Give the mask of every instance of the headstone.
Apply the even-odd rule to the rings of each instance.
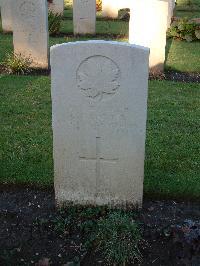
[[[162,72],[164,69],[165,54],[166,38],[167,20],[168,10],[168,4],[166,1],[152,0],[134,0],[131,6],[131,12],[129,27],[129,42],[133,44],[141,45],[150,48],[150,68],[152,72]]]
[[[47,1],[41,0],[14,0],[13,3],[13,34],[14,52],[28,58],[32,59],[32,67],[44,68],[48,68],[48,32]]]
[[[171,0],[164,0],[168,3],[168,7],[167,20],[167,29],[170,28],[171,22],[171,17],[172,19],[171,12]]]
[[[12,7],[11,2],[12,4],[12,0],[1,0],[1,12],[2,28],[3,32],[12,32],[12,27],[13,29],[12,22],[12,9],[11,9]]]
[[[168,0],[168,23],[167,21],[168,28],[169,28],[171,24],[171,20],[173,16],[173,13],[175,5],[175,1],[173,0]]]
[[[74,34],[93,34],[95,33],[96,23],[96,1],[94,0],[74,0],[73,3],[73,18],[74,30]]]
[[[55,182],[55,192],[57,204],[60,205],[69,203],[91,205],[105,205],[131,207],[142,204],[145,141],[147,102],[148,72],[148,65],[149,49],[124,43],[100,41],[88,41],[63,44],[51,47],[52,104],[54,160]]]
[[[53,1],[49,3],[49,10],[56,14],[63,14],[64,8],[64,0],[53,0]]]
[[[174,11],[176,4],[176,0],[172,0],[172,5],[173,11]]]
[[[118,17],[118,11],[121,9],[125,8],[129,8],[130,6],[130,1],[132,0],[102,0],[102,16],[105,17],[113,18],[113,19]]]
[[[116,4],[116,0],[103,0],[102,3],[102,16],[105,17],[113,18],[113,19],[118,17],[118,6]]]

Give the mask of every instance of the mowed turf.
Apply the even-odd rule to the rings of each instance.
[[[121,41],[128,41],[128,22],[117,20],[108,20],[101,17],[101,13],[98,13],[97,16],[96,29],[97,33],[95,36],[75,37],[72,36],[73,31],[72,10],[68,8],[64,12],[64,16],[61,27],[61,36],[54,37],[50,37],[49,46],[56,44],[61,43],[72,41],[86,40],[93,39],[99,39]],[[166,56],[165,69],[183,72],[200,72],[200,42],[197,41],[190,43],[183,41],[168,39],[166,49]],[[200,17],[200,0],[193,0],[192,5],[188,5],[186,0],[179,0],[174,14],[176,16],[192,18]],[[3,61],[7,52],[11,52],[13,49],[12,38],[12,34],[2,34],[0,31],[0,62]],[[195,11],[191,10],[192,7]]]
[[[190,43],[183,41],[168,39],[166,49],[166,55],[165,70],[172,70],[182,72],[200,72],[200,42],[197,41]],[[118,41],[127,41],[127,38],[119,35],[119,37],[110,36],[106,36],[99,35],[91,37],[92,36],[78,37],[72,37],[71,35],[67,36],[62,37],[50,37],[50,41],[49,44],[50,46],[61,43],[68,42],[84,40],[95,39],[113,40]],[[4,61],[5,55],[13,50],[12,39],[12,35],[8,34],[5,35],[0,33],[0,62]]]
[[[148,115],[146,149],[144,191],[146,196],[157,198],[163,198],[200,199],[200,166],[199,162],[200,146],[199,142],[200,136],[200,84],[190,83],[182,83],[167,81],[149,81]],[[1,100],[0,111],[0,184],[21,184],[50,187],[53,183],[52,135],[51,124],[50,78],[43,76],[12,76],[0,75],[0,96]],[[67,9],[62,23],[61,36],[51,37],[49,45],[72,41],[94,39],[101,39],[123,41],[128,41],[128,22],[116,20],[104,20],[98,13],[97,24],[97,36],[72,37],[72,10]],[[166,52],[166,69],[187,72],[200,72],[200,42],[188,43],[170,39],[167,43]],[[179,0],[176,10],[176,14],[185,17],[186,13],[190,17],[198,17],[198,10],[200,6],[200,0],[193,0],[192,6],[187,6],[187,0]],[[6,52],[13,51],[12,34],[0,34],[0,63],[4,60]],[[191,8],[196,10],[191,12]]]
[[[144,193],[147,196],[166,198],[187,198],[198,199],[200,195],[200,171],[199,158],[200,146],[199,141],[200,135],[199,131],[200,125],[200,84],[182,83],[167,81],[150,81],[149,86],[148,115],[146,149]],[[1,123],[0,140],[1,151],[0,152],[0,184],[26,184],[38,186],[51,186],[53,182],[52,136],[51,121],[50,77],[16,76],[0,76],[1,97],[0,116]]]

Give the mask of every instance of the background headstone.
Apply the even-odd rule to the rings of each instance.
[[[130,1],[133,1],[131,0],[102,0],[102,16],[104,17],[117,18],[118,16],[118,11],[121,9],[126,8],[130,8]]]
[[[102,0],[102,16],[104,17],[117,18],[118,16],[118,12],[119,10],[117,4],[116,5],[116,0]]]
[[[147,102],[148,68],[149,49],[124,43],[100,41],[90,41],[62,44],[51,47],[52,105],[55,184],[56,201],[59,206],[65,203],[86,204],[120,206],[132,206],[141,205],[143,192],[143,180]]]
[[[48,67],[48,18],[47,1],[41,0],[14,0],[13,3],[13,34],[14,52],[23,56],[29,58],[33,61],[32,65],[33,67],[46,68]]]
[[[95,33],[96,23],[96,1],[94,0],[74,0],[73,3],[73,18],[74,30],[74,34],[93,34]]]
[[[173,0],[168,0],[168,20],[167,24],[168,28],[170,27],[171,23],[171,19],[172,19],[175,6],[175,1]]]
[[[53,2],[51,3],[49,3],[49,10],[56,14],[63,14],[64,8],[64,0],[53,0]]]
[[[165,54],[166,38],[166,34],[168,14],[168,4],[166,1],[152,0],[136,0],[132,2],[130,15],[129,32],[129,42],[135,44],[144,46],[150,48],[150,69],[154,72],[161,72],[164,70]]]
[[[12,19],[12,2],[14,1],[10,0],[1,0],[0,4],[1,10],[1,14],[2,26],[3,32],[12,32],[13,27],[12,24],[13,24]]]

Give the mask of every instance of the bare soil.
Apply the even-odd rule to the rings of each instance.
[[[59,265],[106,265],[102,255],[92,250],[86,250],[83,245],[84,240],[87,238],[87,234],[83,236],[81,231],[75,225],[80,222],[75,215],[74,219],[64,232],[61,230],[62,224],[60,213],[55,207],[53,191],[38,190],[31,188],[26,188],[0,187],[0,265],[40,265],[38,266]],[[190,253],[189,257],[184,254],[180,255],[180,249],[175,242],[171,229],[173,225],[181,224],[187,219],[200,222],[200,206],[198,202],[153,201],[144,199],[143,210],[135,212],[135,219],[139,222],[142,234],[144,240],[140,247],[143,257],[143,262],[135,265],[188,265],[195,266],[200,265],[200,254],[192,254],[187,250],[183,252]],[[67,220],[67,216],[70,210],[66,210],[65,222]],[[200,245],[200,238],[197,244]]]

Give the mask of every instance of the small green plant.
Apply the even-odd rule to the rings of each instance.
[[[118,212],[111,212],[107,217],[100,220],[97,225],[97,230],[95,242],[99,251],[103,254],[108,264],[123,265],[130,263],[134,263],[134,261],[141,261],[141,254],[138,246],[141,239],[141,235],[137,224],[129,215]]]
[[[55,35],[59,33],[60,31],[62,19],[62,15],[58,13],[59,14],[55,14],[51,11],[49,11],[48,13],[48,17],[49,33],[51,35]]]
[[[186,40],[187,42],[191,42],[195,40],[200,40],[200,24],[199,26],[196,22],[186,19],[188,18],[184,18],[173,22],[171,25],[171,26],[167,33],[167,35],[170,39],[170,37],[182,40]]]
[[[8,53],[6,54],[4,62],[2,63],[3,67],[8,74],[14,74],[23,75],[31,72],[31,68],[30,68],[32,61],[30,58],[25,57],[20,54],[17,54],[13,52],[12,53]]]

